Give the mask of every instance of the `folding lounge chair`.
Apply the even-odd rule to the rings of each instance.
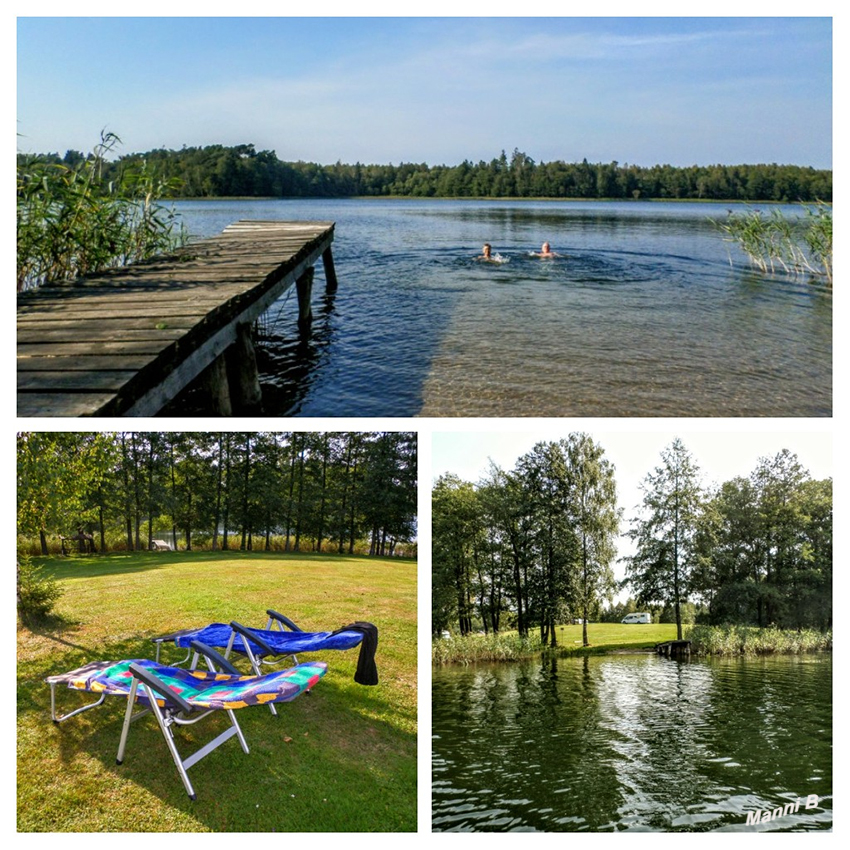
[[[214,623],[202,628],[186,630],[156,638],[158,660],[162,643],[173,641],[177,647],[189,647],[193,640],[224,650],[224,657],[228,659],[233,651],[247,657],[255,674],[262,675],[262,664],[276,664],[291,656],[297,664],[297,653],[326,650],[345,650],[361,645],[355,681],[366,686],[379,683],[374,657],[378,641],[378,629],[372,623],[356,622],[334,632],[304,632],[289,619],[273,610],[268,609],[269,619],[265,629],[249,629],[234,620],[229,625]],[[193,668],[198,662],[197,654],[192,661]],[[180,663],[187,661],[192,650]]]
[[[303,663],[291,668],[262,676],[245,676],[213,649],[194,641],[192,649],[206,658],[210,671],[188,670],[160,665],[147,660],[112,662],[97,662],[63,675],[50,677],[52,719],[58,723],[102,703],[107,695],[122,696],[128,700],[116,762],[123,763],[130,724],[148,713],[153,713],[190,799],[197,797],[187,774],[187,770],[235,734],[246,754],[250,751],[234,714],[235,710],[253,705],[292,701],[299,695],[316,684],[328,669],[325,662]],[[178,754],[172,726],[194,724],[215,710],[224,710],[231,721],[230,727],[185,759]],[[55,714],[55,686],[66,682],[68,687],[102,694],[98,701],[59,717]],[[134,713],[136,702],[145,707]]]

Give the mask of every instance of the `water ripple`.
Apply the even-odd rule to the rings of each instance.
[[[192,232],[209,236],[239,218],[323,219],[337,221],[334,253],[340,286],[335,298],[322,301],[321,265],[315,283],[313,337],[300,340],[293,300],[277,310],[262,346],[262,381],[272,412],[289,412],[313,416],[691,416],[826,416],[832,409],[832,291],[802,279],[753,275],[739,257],[730,267],[726,246],[707,219],[717,212],[704,205],[344,201],[192,201],[177,204]],[[499,266],[473,261],[485,240],[511,261]],[[527,256],[545,237],[562,256],[551,261]]]
[[[481,666],[470,670],[435,671],[433,684],[434,830],[480,831],[527,830],[657,831],[762,830],[796,831],[831,828],[831,656],[675,663],[648,655],[549,660],[504,666]],[[801,800],[798,810],[767,824],[746,825],[747,813],[774,809]],[[817,807],[805,810],[805,798],[812,794],[819,798]]]

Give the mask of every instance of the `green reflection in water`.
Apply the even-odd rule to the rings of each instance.
[[[434,671],[433,694],[433,829],[481,831],[603,831],[804,830],[832,828],[831,655],[677,662],[642,654],[561,659]],[[747,812],[775,808],[801,798],[799,811],[762,826],[746,825]],[[817,808],[805,809],[807,795],[819,797]]]

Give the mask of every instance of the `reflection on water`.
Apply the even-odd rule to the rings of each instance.
[[[314,289],[315,334],[299,345],[295,301],[277,312],[274,334],[265,339],[263,391],[275,403],[271,412],[307,415],[443,416],[686,415],[830,415],[832,401],[831,290],[809,281],[753,275],[738,256],[730,267],[727,249],[708,217],[724,217],[724,208],[698,204],[424,201],[186,201],[178,205],[192,233],[206,237],[239,218],[321,219],[337,221],[334,253],[340,286],[331,310],[316,303],[323,289],[321,264]],[[472,260],[486,240],[511,261],[502,266]],[[528,256],[546,240],[564,257],[542,260]]]
[[[832,825],[831,656],[675,662],[648,655],[620,655],[562,659],[433,671],[433,829],[437,831],[737,831],[829,829]],[[775,808],[802,798],[799,811],[762,826],[746,825],[747,812]],[[806,796],[818,795],[818,807],[805,809]]]

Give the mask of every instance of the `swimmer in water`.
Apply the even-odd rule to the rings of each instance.
[[[498,252],[493,256],[491,246],[489,243],[484,243],[482,250],[482,254],[474,258],[475,261],[492,263],[495,264],[503,264],[509,262],[509,258],[503,257]]]
[[[552,258],[562,256],[559,254],[551,250],[550,244],[548,241],[543,243],[542,247],[540,252],[532,252],[532,256],[544,258]]]

